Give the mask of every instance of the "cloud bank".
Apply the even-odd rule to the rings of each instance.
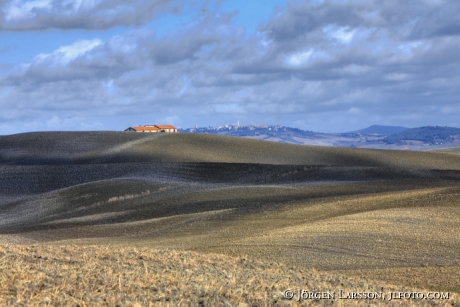
[[[133,0],[36,0],[29,1],[21,0],[10,0],[3,3],[0,15],[0,30],[19,31],[53,29],[106,29],[118,26],[139,26],[147,22],[153,18],[165,12],[170,12],[179,13],[181,2],[170,0],[151,0],[147,1]]]
[[[394,0],[350,1],[293,1],[274,11],[270,19],[260,24],[256,33],[246,33],[244,26],[233,23],[234,14],[212,9],[160,38],[149,27],[138,27],[108,39],[78,40],[69,45],[62,46],[50,53],[39,53],[29,61],[16,65],[0,78],[0,104],[4,111],[0,116],[0,130],[9,132],[13,123],[30,122],[37,117],[43,124],[54,118],[54,129],[69,116],[79,119],[83,126],[78,126],[73,120],[66,120],[72,129],[121,129],[132,124],[168,120],[179,126],[216,125],[238,120],[248,123],[266,123],[283,124],[316,131],[347,131],[373,124],[416,126],[432,124],[458,126],[460,87],[460,17],[459,1],[409,0],[403,3]],[[78,27],[83,28],[102,28],[119,25],[143,24],[158,13],[172,8],[172,1],[70,1],[67,5],[38,0],[33,2],[10,1],[3,5],[2,25],[17,30]],[[66,20],[66,14],[74,16]]]

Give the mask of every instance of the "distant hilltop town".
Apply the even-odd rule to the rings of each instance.
[[[177,128],[171,125],[146,125],[142,126],[131,126],[123,131],[140,132],[154,133],[163,132],[177,132]]]
[[[291,129],[298,131],[303,131],[296,128],[292,128],[280,125],[255,124],[250,124],[244,125],[239,123],[237,124],[230,124],[212,127],[213,126],[205,127],[199,127],[195,126],[194,128],[182,129],[185,132],[203,132],[218,131],[222,132],[227,131],[233,131],[237,130],[242,131],[261,131],[259,130],[266,131],[285,131]]]
[[[359,130],[341,133],[322,133],[310,131],[279,125],[244,125],[239,123],[212,127],[197,127],[185,129],[179,129],[180,132],[187,133],[196,133],[215,134],[250,138],[271,141],[303,145],[337,146],[365,148],[416,150],[429,150],[460,146],[460,128],[450,127],[429,126],[414,128],[408,128],[396,126],[385,126],[375,125]]]
[[[288,135],[302,137],[306,137],[314,135],[315,133],[311,131],[305,131],[300,129],[288,127],[280,125],[252,124],[246,125],[239,124],[231,124],[213,127],[197,127],[185,129],[180,129],[180,132],[199,133],[219,134],[235,136],[244,136],[242,137],[265,135],[273,136],[282,134],[283,135]]]

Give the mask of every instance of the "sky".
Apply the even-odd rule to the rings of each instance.
[[[343,132],[357,130],[374,124],[413,127],[432,125],[460,127],[460,1],[456,0],[266,0],[32,0],[0,0],[0,135],[34,131],[54,131],[123,130],[133,125],[172,124],[180,128],[214,126],[229,124],[264,124],[283,125],[318,132]]]

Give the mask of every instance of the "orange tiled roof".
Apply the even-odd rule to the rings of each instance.
[[[174,126],[170,125],[154,125],[160,129],[176,129]]]
[[[134,129],[136,131],[154,131],[159,130],[161,129],[155,126],[134,126],[130,128]]]

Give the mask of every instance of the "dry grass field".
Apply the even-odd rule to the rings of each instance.
[[[359,304],[379,306],[455,306],[460,303],[460,295],[452,293],[448,298],[436,301],[428,299],[411,300],[407,299],[390,299],[390,293],[415,291],[415,289],[389,285],[385,283],[376,284],[364,278],[350,278],[342,274],[318,271],[310,269],[296,268],[273,262],[263,262],[240,257],[231,257],[219,254],[203,254],[185,251],[160,250],[142,247],[84,246],[67,245],[61,246],[33,245],[0,246],[1,265],[0,304],[4,306],[198,306],[356,306],[356,302],[345,298],[348,293],[356,292],[376,294],[380,294],[381,298],[369,300],[360,300]],[[299,288],[308,292],[327,291],[327,299],[306,299],[298,301],[297,292]],[[292,289],[295,295],[292,300],[284,299],[284,291]],[[417,292],[428,295],[429,291],[416,289]]]
[[[119,305],[222,306],[298,306],[298,302],[281,299],[280,292],[285,287],[316,289],[322,291],[367,291],[371,289],[420,289],[451,292],[450,300],[378,300],[306,300],[301,304],[347,306],[371,305],[421,305],[460,306],[455,292],[460,292],[460,156],[448,153],[377,150],[292,145],[223,136],[190,134],[161,134],[155,135],[117,132],[52,132],[0,136],[0,245],[1,270],[4,277],[0,294],[0,303],[22,306],[49,305],[110,306]]]
[[[453,148],[449,148],[437,150],[437,152],[441,152],[450,153],[460,154],[460,147],[457,147]]]

